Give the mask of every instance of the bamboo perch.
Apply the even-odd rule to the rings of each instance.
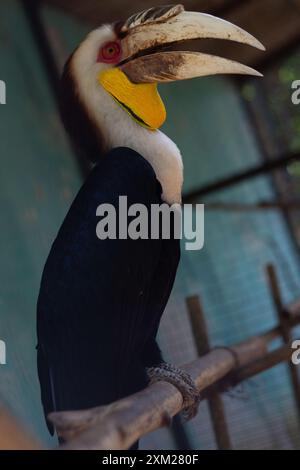
[[[295,317],[300,314],[300,299],[297,299],[297,300],[290,304],[286,307],[284,309],[284,313],[290,317]]]
[[[144,435],[168,424],[171,418],[182,410],[183,402],[181,394],[173,385],[162,381],[149,386],[141,392],[106,406],[99,407],[83,411],[51,413],[48,417],[55,425],[59,435],[67,442],[61,449],[125,450]],[[217,383],[236,369],[241,373],[243,367],[248,366],[252,363],[268,356],[268,343],[280,334],[280,330],[273,329],[272,334],[266,333],[230,348],[218,348],[182,368],[192,376],[199,391],[204,393],[209,387]],[[292,326],[300,323],[300,317],[291,319]],[[279,355],[277,363],[281,362],[283,355]],[[276,365],[273,360],[272,365]]]
[[[219,450],[232,450],[232,445],[227,424],[225,409],[222,397],[215,385],[211,387],[210,392],[207,399],[217,445]],[[199,357],[206,355],[211,349],[208,331],[203,310],[198,296],[188,297],[186,300],[196,347]]]
[[[289,361],[291,359],[292,343],[289,345],[285,345],[278,349],[269,353],[263,358],[257,360],[244,367],[233,372],[233,376],[230,382],[231,386],[236,385],[265,371],[283,362]]]
[[[274,265],[269,264],[266,269],[269,284],[277,314],[281,330],[281,335],[284,342],[287,346],[291,343],[292,339],[292,335],[290,326],[289,322],[289,318],[285,311],[285,309],[281,295],[279,283]],[[298,373],[297,366],[290,361],[288,364],[290,379],[294,397],[297,408],[299,421],[300,421],[300,381]]]
[[[68,442],[59,449],[123,450],[128,448],[137,440],[146,434],[160,427],[167,425],[172,417],[181,411],[183,403],[181,393],[172,385],[166,382],[158,382],[138,393],[110,405],[82,411],[53,413],[49,416],[56,426],[59,433]],[[209,391],[210,385],[226,383],[226,387],[234,385],[239,382],[270,368],[288,359],[291,354],[291,349],[287,346],[270,353],[266,352],[269,343],[281,335],[281,329],[277,327],[270,331],[231,348],[221,348],[215,349],[201,358],[183,367],[194,379],[196,384],[204,399]],[[40,444],[29,436],[7,412],[0,408],[0,450],[23,449],[40,449]],[[296,317],[295,312],[293,317],[289,319],[290,327],[300,325],[300,315]]]
[[[183,402],[181,393],[172,385],[166,382],[157,382],[136,394],[107,406],[100,407],[85,411],[52,413],[49,417],[56,427],[59,435],[69,442],[61,448],[65,449],[123,450],[127,449],[138,439],[148,433],[168,424],[171,418],[182,410]],[[218,349],[182,368],[191,375],[200,391],[206,388],[229,372],[235,365],[235,359],[232,353],[227,350]]]
[[[236,386],[245,381],[278,365],[291,359],[292,351],[292,343],[289,345],[285,345],[273,351],[268,353],[263,357],[254,361],[243,367],[235,369],[220,381],[217,385],[217,389],[221,392],[227,391],[227,390]],[[210,387],[205,392],[203,398],[207,399],[210,395]]]

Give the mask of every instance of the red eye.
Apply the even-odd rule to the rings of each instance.
[[[99,50],[98,59],[97,61],[99,62],[112,63],[116,63],[120,61],[121,55],[121,47],[119,43],[117,42],[108,42]]]

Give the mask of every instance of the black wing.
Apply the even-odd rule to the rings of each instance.
[[[53,245],[44,269],[38,302],[38,369],[45,415],[52,411],[82,409],[109,403],[127,394],[138,391],[146,385],[145,365],[160,360],[154,341],[160,318],[171,291],[179,258],[179,242],[163,240],[99,240],[96,235],[96,226],[99,220],[96,216],[96,208],[103,203],[109,203],[117,207],[119,195],[127,195],[129,205],[140,202],[148,206],[161,203],[161,188],[149,163],[131,149],[120,148],[112,151],[94,168],[72,205]]]

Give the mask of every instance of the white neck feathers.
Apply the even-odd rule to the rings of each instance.
[[[113,148],[121,146],[128,147],[136,151],[148,161],[152,166],[163,190],[162,199],[169,204],[181,203],[181,198],[183,179],[183,168],[181,154],[175,143],[160,131],[151,131],[142,127],[129,116],[100,85],[97,80],[100,69],[98,64],[89,56],[94,53],[91,47],[93,32],[74,55],[72,63],[73,76],[81,79],[76,81],[77,92],[80,99],[88,111],[89,117],[100,130],[105,142],[105,149],[108,151]],[[108,27],[108,34],[112,33]]]

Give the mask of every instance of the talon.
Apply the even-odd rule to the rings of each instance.
[[[166,363],[163,363],[158,366],[147,369],[147,373],[150,380],[150,384],[160,381],[165,381],[170,383],[178,389],[182,395],[183,399],[183,407],[182,414],[185,420],[187,421],[195,417],[198,411],[200,400],[200,394],[191,376],[186,372],[176,367]]]

